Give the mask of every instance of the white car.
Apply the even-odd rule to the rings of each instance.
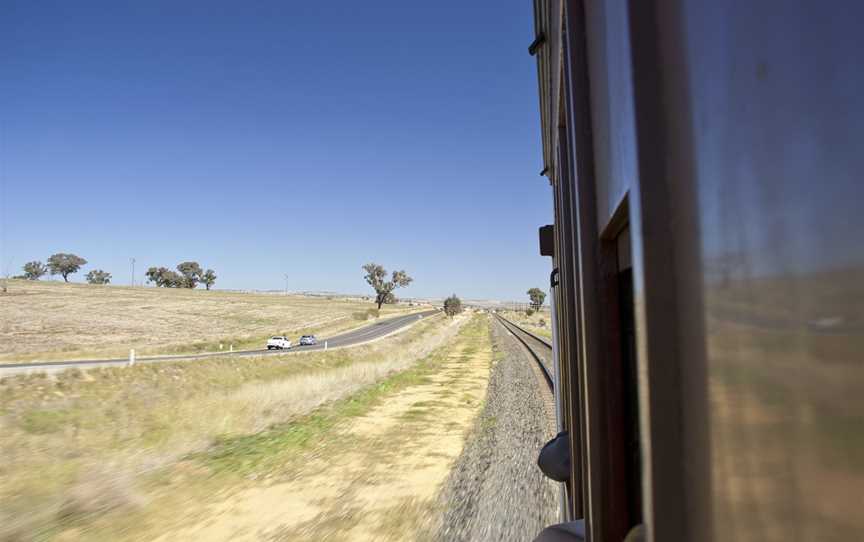
[[[283,336],[274,336],[269,339],[266,346],[268,350],[277,349],[287,349],[291,348],[291,341]]]

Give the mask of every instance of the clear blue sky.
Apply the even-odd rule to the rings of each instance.
[[[283,288],[287,272],[291,290],[367,291],[360,266],[369,261],[407,270],[416,280],[404,296],[442,296],[453,292],[469,298],[523,299],[529,286],[546,287],[550,263],[538,255],[536,227],[551,222],[551,189],[542,177],[535,63],[526,50],[532,38],[531,1],[342,2],[247,1],[41,2],[4,0],[0,5],[0,218],[3,269],[18,273],[22,264],[60,251],[77,253],[114,276],[114,283],[129,284],[129,257],[136,257],[139,274],[147,265],[169,266],[190,258],[216,270],[220,288]]]

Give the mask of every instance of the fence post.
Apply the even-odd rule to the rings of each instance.
[[[129,363],[128,361],[129,366],[133,366],[135,363],[136,358],[135,353],[135,349],[130,349],[129,358]]]

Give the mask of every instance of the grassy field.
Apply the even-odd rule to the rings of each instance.
[[[185,479],[183,488],[175,488],[170,521],[158,521],[159,540],[283,540],[310,542],[323,540],[396,541],[428,539],[430,522],[439,511],[439,504],[434,498],[461,451],[466,436],[483,403],[492,359],[488,319],[481,316],[468,320],[454,339],[407,369],[291,423],[273,426],[266,432],[224,441],[192,460],[215,475]],[[218,477],[222,491],[204,502],[176,495],[199,483],[209,484]]]
[[[189,353],[227,349],[233,344],[235,349],[262,347],[268,336],[282,334],[294,337],[304,333],[331,334],[364,324],[375,304],[354,299],[274,295],[216,291],[67,284],[61,282],[9,280],[9,293],[0,295],[0,362],[103,357],[125,357],[133,347],[139,355]],[[412,309],[405,305],[383,307],[381,316],[400,314]]]
[[[151,364],[44,375],[15,376],[0,381],[0,479],[0,540],[89,539],[135,539],[141,529],[160,530],[165,517],[172,517],[177,498],[189,499],[186,506],[227,486],[260,476],[263,468],[280,470],[296,450],[290,442],[302,445],[317,436],[323,419],[309,413],[322,408],[352,413],[390,384],[382,384],[451,342],[466,320],[437,317],[423,320],[404,331],[369,345],[335,351],[241,359],[213,359],[190,363]],[[289,435],[273,445],[272,434]]]

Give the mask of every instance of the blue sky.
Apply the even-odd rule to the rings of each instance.
[[[453,293],[472,298],[524,299],[528,287],[546,285],[550,263],[538,255],[536,227],[551,222],[551,193],[542,177],[535,63],[525,50],[532,37],[531,3],[527,0],[504,2],[320,2],[266,1],[38,2],[5,0],[0,6],[0,233],[3,271],[63,250],[89,259],[86,269],[105,268],[119,284],[129,283],[129,257],[136,257],[139,269],[193,259],[217,271],[219,288],[283,288],[287,273],[291,290],[367,291],[360,266],[369,261],[407,270],[416,280],[404,296],[440,296]]]

